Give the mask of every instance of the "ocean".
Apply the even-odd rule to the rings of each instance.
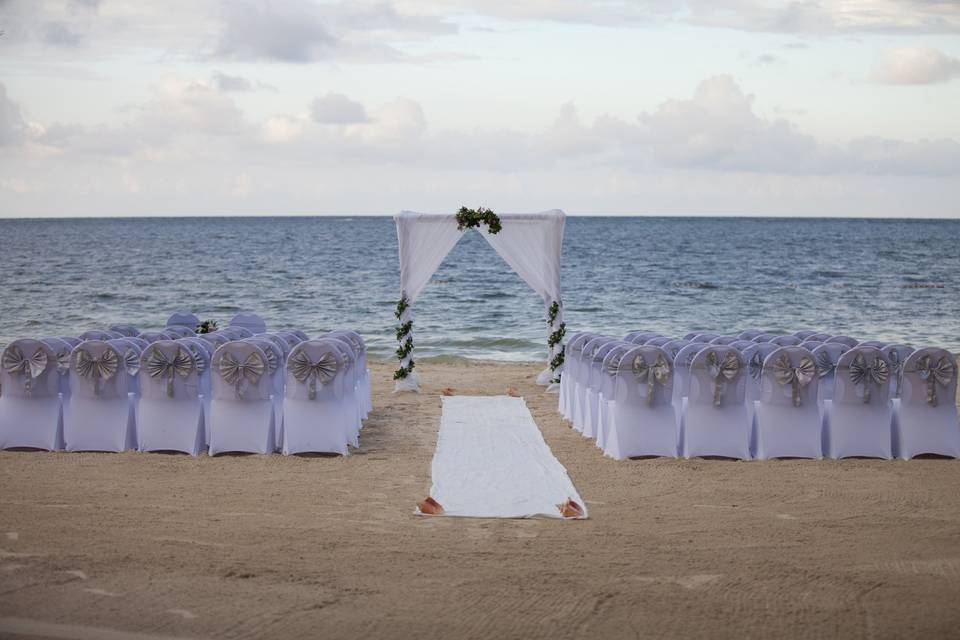
[[[620,335],[643,328],[676,337],[697,329],[729,334],[752,328],[785,333],[807,328],[868,339],[941,346],[960,353],[960,220],[783,219],[765,218],[568,217],[561,270],[568,333],[584,330]],[[390,358],[395,347],[393,313],[398,296],[397,240],[392,217],[206,218],[50,219],[0,219],[5,261],[0,278],[0,345],[18,337],[69,335],[128,322],[144,330],[161,328],[172,311],[187,310],[225,326],[235,312],[251,309],[266,318],[269,328],[300,328],[312,335],[334,328],[354,328],[364,336],[373,357]],[[450,253],[414,307],[415,359],[545,360],[546,327],[542,302],[477,233],[470,231]]]

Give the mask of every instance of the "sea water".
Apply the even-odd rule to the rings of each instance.
[[[678,337],[696,329],[730,335],[751,327],[780,333],[806,328],[863,338],[960,349],[960,220],[915,220],[605,217],[569,217],[567,221],[561,271],[567,331],[591,330],[619,336],[640,328]],[[393,314],[400,290],[396,232],[390,217],[169,218],[0,220],[4,262],[0,272],[0,345],[17,337],[69,335],[129,322],[144,330],[161,328],[172,311],[187,310],[225,326],[236,311],[252,310],[265,318],[270,328],[300,328],[313,335],[335,328],[354,328],[365,337],[373,357],[390,358],[395,347]],[[468,358],[525,361],[546,358],[546,329],[544,304],[479,235],[471,230],[453,249],[413,307],[416,358]]]

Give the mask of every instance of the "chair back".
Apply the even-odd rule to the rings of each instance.
[[[673,340],[673,338],[667,337],[660,336],[651,338],[642,343],[647,346],[661,346]]]
[[[712,339],[708,344],[715,345],[728,345],[739,340],[738,336],[721,335],[723,336],[718,336]]]
[[[96,340],[105,341],[123,337],[123,335],[114,331],[96,330],[90,330],[80,334],[79,338],[83,341],[90,340]]]
[[[240,327],[251,332],[250,336],[243,337],[250,337],[256,333],[263,333],[267,331],[267,326],[265,321],[259,316],[251,312],[240,312],[233,317],[228,325],[231,327]]]
[[[116,325],[110,327],[110,331],[121,334],[124,337],[132,337],[136,336],[140,333],[139,329],[132,325],[126,324],[124,325]]]
[[[341,398],[348,383],[346,379],[347,373],[346,368],[347,358],[342,349],[335,341],[327,339],[316,339],[299,342],[292,350],[286,364],[286,375],[285,398],[293,400],[317,400]]]
[[[190,312],[179,311],[172,314],[168,319],[166,323],[166,327],[177,326],[182,326],[187,327],[193,330],[199,326],[201,322],[198,316]]]
[[[70,387],[72,396],[110,400],[127,397],[131,385],[125,351],[122,345],[115,345],[101,340],[87,340],[73,349],[70,361]]]
[[[766,342],[762,343],[752,343],[747,347],[740,350],[747,372],[745,384],[745,400],[750,401],[759,400],[761,396],[763,366],[769,355],[780,348],[777,344]]]
[[[231,341],[217,348],[214,353],[211,363],[212,373],[212,396],[214,400],[255,401],[268,400],[272,394],[273,383],[268,371],[268,356],[257,344],[243,341]]]
[[[711,333],[701,332],[702,333],[697,333],[694,337],[690,339],[692,343],[693,342],[699,343],[708,344],[713,340],[721,336],[715,333]]]
[[[802,330],[796,331],[793,335],[802,340],[807,340],[810,336],[814,335],[818,332],[814,330]]]
[[[782,346],[799,346],[803,341],[801,338],[792,335],[779,335],[769,340],[770,343]]]
[[[825,342],[829,339],[833,337],[831,334],[823,333],[816,333],[806,337],[805,340],[810,341],[814,341]]]
[[[825,343],[818,341],[806,339],[799,346],[806,348],[811,351],[817,347]]]
[[[842,343],[823,343],[811,350],[814,355],[820,380],[819,385],[819,398],[823,400],[832,399],[834,395],[836,367],[839,359],[842,354],[849,350],[848,346]]]
[[[648,340],[652,338],[661,337],[661,334],[654,332],[635,332],[627,335],[626,341],[639,345],[644,344]]]
[[[200,378],[205,366],[208,366],[207,354],[198,345],[185,342],[169,340],[160,340],[150,344],[140,356],[140,381],[141,397],[151,399],[182,400],[195,400],[201,392]]]
[[[755,337],[764,333],[764,331],[754,329],[751,329],[740,332],[737,336],[738,340],[752,341],[754,337]]]
[[[690,405],[711,405],[716,408],[743,403],[745,390],[744,361],[737,350],[728,346],[710,346],[699,351],[694,357],[690,365],[688,401]]]
[[[768,333],[762,333],[752,337],[751,341],[755,343],[767,343],[774,338],[778,336]]]
[[[672,402],[673,394],[673,367],[667,352],[656,346],[644,346],[627,350],[616,363],[615,388],[614,397],[617,403],[623,402],[631,405],[651,407]]]
[[[957,360],[951,353],[942,348],[920,348],[907,356],[903,362],[901,386],[901,401],[904,405],[915,406],[924,406],[932,408],[941,407],[945,410],[952,410],[955,402],[957,390]]]
[[[880,350],[874,347],[855,346],[842,354],[837,361],[834,384],[833,404],[869,404],[874,403],[885,407],[890,397],[891,383],[891,374],[889,362]]]
[[[761,377],[761,388],[759,400],[761,403],[781,406],[804,407],[818,407],[819,378],[813,353],[803,347],[793,346],[783,346],[772,351],[764,360]]]
[[[57,366],[62,366],[55,349],[43,341],[31,339],[17,339],[6,346],[0,355],[0,391],[3,395],[13,397],[43,398],[56,397],[61,389],[60,373]]]
[[[218,330],[217,332],[206,333],[196,335],[197,339],[203,340],[213,345],[214,349],[231,341],[232,339]]]
[[[879,347],[891,366],[891,388],[892,397],[896,398],[901,397],[901,384],[904,361],[914,352],[913,348],[907,345],[897,344],[892,344],[883,347]]]
[[[748,340],[738,339],[734,341],[729,343],[728,342],[728,346],[735,348],[741,351],[755,344]]]
[[[191,337],[196,335],[194,329],[185,326],[177,325],[165,327],[164,332],[177,338],[186,337]]]
[[[662,345],[660,345],[668,354],[672,364],[680,349],[693,343],[681,339],[679,340],[673,340]]]
[[[829,343],[839,343],[847,345],[849,347],[854,347],[860,344],[858,340],[849,336],[833,336],[823,341]]]
[[[146,331],[138,334],[137,337],[149,343],[159,340],[173,340],[179,337],[175,334],[164,331]]]

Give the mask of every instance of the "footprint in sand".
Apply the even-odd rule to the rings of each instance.
[[[181,617],[186,620],[192,620],[197,618],[197,615],[190,611],[185,609],[168,609],[167,612]]]
[[[118,597],[123,594],[108,591],[103,589],[95,588],[85,588],[84,591],[93,594],[108,597]]]
[[[64,572],[84,581],[88,579],[88,577],[83,571],[79,570],[68,570]]]
[[[10,531],[12,532],[6,532],[6,538],[11,541],[16,541],[20,538],[18,532],[14,532]]]

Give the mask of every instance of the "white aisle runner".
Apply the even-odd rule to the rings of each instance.
[[[444,398],[438,442],[432,465],[432,481],[431,497],[443,507],[445,515],[493,518],[561,517],[560,506],[568,500],[573,500],[583,508],[583,518],[587,516],[586,509],[566,471],[549,449],[522,398],[503,396],[453,396]]]

